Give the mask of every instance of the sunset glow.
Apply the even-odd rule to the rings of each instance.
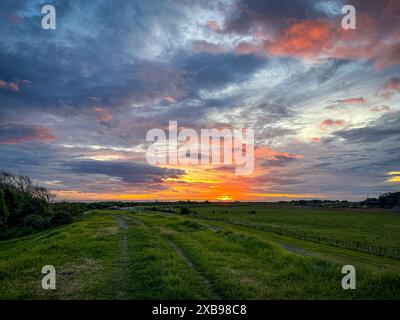
[[[362,199],[366,196],[394,190],[400,181],[399,161],[400,117],[400,1],[355,0],[351,3],[357,8],[357,29],[344,29],[341,24],[341,1],[295,1],[260,1],[218,0],[211,2],[140,1],[134,4],[126,0],[111,8],[111,2],[93,1],[91,5],[59,3],[57,9],[63,15],[56,30],[32,32],[39,14],[33,12],[31,1],[7,1],[1,18],[0,115],[0,162],[2,170],[28,176],[52,190],[59,200],[149,200],[274,201],[298,199]],[[236,164],[152,164],[146,157],[149,146],[145,136],[152,128],[166,131],[170,122],[176,123],[178,133],[185,129],[198,133],[203,129],[254,129],[254,172],[239,177]],[[164,152],[171,152],[168,144]]]

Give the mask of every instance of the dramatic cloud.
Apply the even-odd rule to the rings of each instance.
[[[84,160],[80,161],[74,161],[62,165],[72,172],[82,174],[100,174],[119,178],[123,181],[129,183],[161,182],[165,179],[170,178],[177,178],[185,172],[183,170],[162,168],[143,164],[139,164],[124,162],[111,162],[101,161]]]
[[[341,9],[343,5],[338,1],[314,3],[299,1],[285,1],[278,4],[272,4],[269,0],[262,4],[258,1],[242,2],[240,15],[234,19],[228,21],[224,31],[228,33],[238,33],[252,40],[237,44],[236,51],[240,54],[258,54],[284,56],[305,59],[316,62],[329,58],[355,60],[360,59],[373,61],[376,68],[381,70],[400,63],[400,40],[399,31],[389,27],[391,24],[398,25],[400,3],[392,0],[386,0],[378,2],[371,0],[362,0],[351,3],[356,7],[357,17],[357,30],[344,30],[341,26]],[[279,11],[279,16],[274,14]],[[294,8],[298,8],[297,13]]]
[[[357,15],[357,30],[343,30],[341,26],[343,0],[271,0],[161,1],[93,1],[56,1],[57,30],[41,29],[41,1],[23,1],[3,0],[2,4],[0,52],[0,165],[2,169],[29,175],[67,199],[177,199],[260,200],[310,197],[361,199],[366,195],[392,190],[394,184],[388,181],[387,172],[395,171],[400,155],[399,141],[400,47],[400,1],[353,0]],[[166,131],[170,120],[177,120],[180,128],[191,128],[198,132],[204,128],[253,128],[255,133],[255,170],[249,177],[237,177],[233,166],[178,166],[158,167],[146,165],[146,133],[155,127]]]

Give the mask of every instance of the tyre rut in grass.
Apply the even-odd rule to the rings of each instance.
[[[119,300],[128,299],[128,293],[127,282],[124,278],[129,274],[130,264],[128,253],[128,235],[127,231],[129,227],[125,220],[120,217],[115,217],[120,227],[121,233],[121,239],[119,245],[119,251],[117,265],[117,273],[118,271],[117,280],[117,290],[115,296],[115,298]]]
[[[168,239],[168,241],[175,251],[178,256],[187,264],[190,269],[194,271],[204,284],[209,290],[209,291],[213,293],[213,299],[220,300],[221,298],[213,289],[213,288],[209,280],[201,273],[197,270],[191,260],[188,258],[177,244]]]

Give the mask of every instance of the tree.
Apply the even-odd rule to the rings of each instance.
[[[9,211],[5,200],[4,193],[3,189],[0,189],[0,228],[2,228],[6,223],[9,215]]]
[[[387,193],[380,196],[378,200],[380,206],[386,208],[392,208],[400,206],[400,192],[396,192],[394,193]]]

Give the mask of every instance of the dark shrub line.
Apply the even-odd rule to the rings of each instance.
[[[86,205],[82,204],[66,203],[53,203],[55,195],[45,188],[33,184],[29,177],[25,176],[17,176],[4,172],[0,172],[0,239],[22,236],[30,234],[50,227],[71,223],[74,216],[78,215],[86,210]]]

